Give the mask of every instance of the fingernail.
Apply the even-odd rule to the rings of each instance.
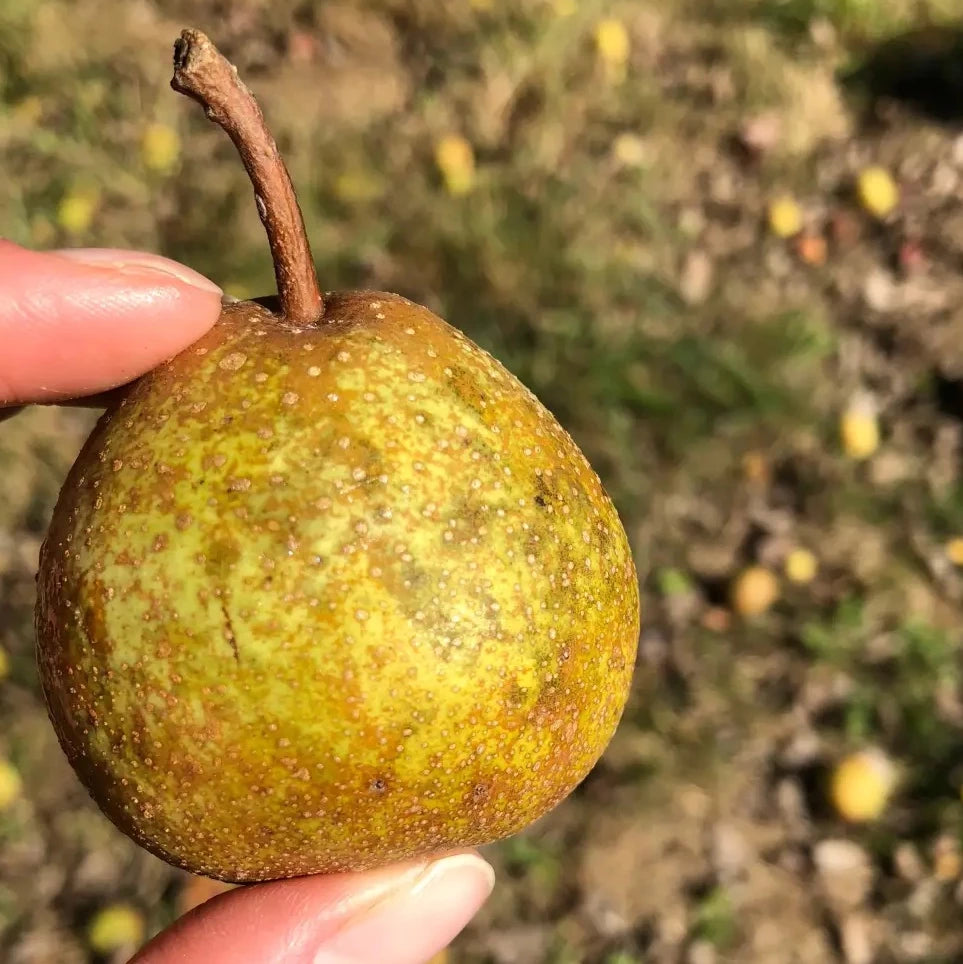
[[[60,257],[87,265],[109,269],[120,273],[129,272],[155,272],[175,279],[200,290],[221,295],[221,288],[201,274],[178,262],[151,253],[102,248],[70,248],[50,252]]]
[[[461,853],[435,861],[409,882],[362,911],[333,935],[328,936],[315,954],[313,964],[361,964],[376,958],[381,964],[421,964],[449,944],[479,910],[492,891],[495,879],[491,866],[474,853]]]

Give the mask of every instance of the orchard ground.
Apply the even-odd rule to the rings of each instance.
[[[0,235],[29,246],[104,245],[154,249],[192,265],[241,298],[274,290],[268,251],[243,172],[226,139],[168,87],[171,40],[188,23],[208,30],[255,90],[290,162],[324,286],[394,289],[435,309],[497,355],[551,407],[589,455],[617,502],[638,555],[645,620],[634,693],[622,727],[600,765],[570,800],[526,834],[490,849],[501,882],[485,912],[452,947],[451,962],[657,964],[957,961],[963,959],[963,662],[963,461],[963,90],[958,0],[558,0],[122,3],[112,0],[0,1]],[[33,408],[0,425],[0,641],[9,664],[0,687],[0,754],[20,775],[0,816],[0,961],[27,964],[93,961],[106,933],[153,932],[210,891],[122,839],[93,808],[60,755],[37,689],[31,620],[37,552],[58,487],[92,420],[88,412]],[[135,908],[134,919],[96,916],[121,901]]]

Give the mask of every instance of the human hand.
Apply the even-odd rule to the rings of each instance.
[[[59,402],[95,395],[133,380],[193,342],[214,324],[220,311],[220,289],[190,269],[154,255],[105,249],[84,249],[47,253],[32,252],[0,239],[0,409],[32,402]],[[364,873],[299,878],[234,889],[199,906],[149,943],[133,960],[138,964],[303,964],[421,964],[449,943],[487,899],[495,879],[490,866],[474,853],[462,852],[430,862],[415,863]]]

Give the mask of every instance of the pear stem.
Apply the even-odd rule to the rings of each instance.
[[[206,116],[226,132],[238,151],[253,185],[258,212],[267,234],[275,269],[282,318],[292,323],[310,325],[320,322],[325,309],[301,212],[290,176],[254,96],[239,78],[237,70],[218,50],[205,34],[195,29],[184,29],[174,47],[174,73],[171,85],[174,90],[194,99],[204,107]]]

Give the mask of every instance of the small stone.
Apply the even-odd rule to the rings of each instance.
[[[718,633],[724,633],[731,627],[731,613],[723,607],[713,606],[706,609],[701,618],[700,622],[703,627],[711,632]]]
[[[672,947],[679,945],[685,938],[688,928],[686,909],[680,904],[670,908],[664,913],[660,914],[656,927],[656,942],[661,945]]]
[[[820,884],[829,904],[838,910],[851,910],[861,905],[869,894],[873,878],[873,871],[869,855],[855,842],[844,839],[827,839],[817,843],[813,849],[813,859]]]
[[[818,47],[828,50],[835,48],[838,42],[838,33],[833,23],[827,16],[817,16],[812,18],[809,24],[809,35],[813,43]]]
[[[730,824],[719,823],[713,830],[710,849],[710,859],[714,870],[723,884],[730,883],[740,877],[744,872],[751,858],[751,852],[743,834]]]
[[[738,137],[743,147],[751,153],[761,155],[769,151],[776,146],[779,141],[782,131],[782,121],[777,113],[763,113],[747,119],[740,127]]]
[[[812,764],[822,756],[822,742],[818,732],[807,727],[795,733],[780,754],[780,761],[783,766],[794,769],[801,769]]]
[[[919,272],[924,269],[927,260],[921,242],[914,237],[903,241],[899,246],[897,258],[900,269],[905,274],[911,274]]]
[[[603,937],[614,937],[625,933],[629,927],[629,923],[619,911],[604,894],[596,892],[588,895],[585,900],[584,911],[594,930]]]
[[[656,668],[662,667],[668,659],[670,654],[669,644],[664,634],[656,629],[649,628],[643,631],[639,639],[638,659],[639,665],[646,665]]]
[[[708,815],[713,803],[712,797],[702,788],[694,784],[688,784],[679,790],[677,801],[681,811],[686,817],[694,820],[703,819]]]
[[[740,198],[740,189],[733,174],[728,170],[721,168],[711,170],[707,187],[708,198],[715,204],[727,205],[736,201]]]
[[[809,265],[818,266],[825,264],[828,253],[827,240],[821,235],[807,232],[799,235],[796,240],[795,247],[797,255],[801,261]]]
[[[909,882],[919,882],[925,876],[926,870],[918,850],[915,845],[908,841],[899,844],[896,848],[893,856],[894,866],[900,877]]]
[[[677,226],[680,232],[685,236],[689,238],[696,238],[705,230],[707,221],[705,214],[701,208],[689,206],[682,209],[678,215]]]
[[[679,290],[683,299],[687,304],[696,305],[704,303],[709,295],[713,284],[714,266],[712,260],[704,251],[697,250],[689,253],[686,258],[682,269],[679,286]]]
[[[934,875],[940,882],[949,882],[957,879],[960,875],[963,868],[959,843],[952,835],[941,835],[933,845],[933,869]]]
[[[696,940],[690,946],[687,952],[686,964],[714,964],[718,961],[716,950],[710,942],[705,940]]]
[[[899,290],[897,282],[892,273],[880,268],[875,268],[868,273],[863,284],[863,298],[868,307],[881,313],[894,310],[899,304]]]
[[[922,961],[932,953],[933,947],[933,939],[925,932],[910,932],[900,935],[899,942],[901,951],[909,961]]]
[[[776,802],[783,819],[797,837],[809,827],[809,816],[804,793],[798,780],[788,777],[779,781],[776,788]]]
[[[906,902],[906,906],[910,914],[918,920],[924,922],[929,918],[942,892],[942,886],[940,881],[934,878],[928,878],[919,882],[910,895]]]
[[[296,63],[310,63],[317,57],[320,46],[319,40],[306,30],[291,30],[288,39],[288,53],[292,61]]]
[[[849,914],[840,924],[840,940],[845,960],[849,964],[872,964],[874,957],[874,949],[868,918],[861,914]]]
[[[878,454],[871,464],[869,470],[869,475],[873,484],[880,487],[890,487],[907,481],[916,467],[912,459],[903,453],[892,451],[886,451]]]
[[[808,858],[798,849],[791,846],[781,850],[776,858],[775,864],[780,868],[790,873],[798,876],[805,873],[809,865]]]
[[[530,961],[536,961],[544,959],[552,933],[550,929],[536,925],[524,925],[505,929],[492,929],[485,941],[495,964],[526,964]]]
[[[837,209],[832,214],[829,222],[831,237],[834,243],[841,248],[850,247],[859,240],[861,233],[861,225],[858,219],[847,210]]]

